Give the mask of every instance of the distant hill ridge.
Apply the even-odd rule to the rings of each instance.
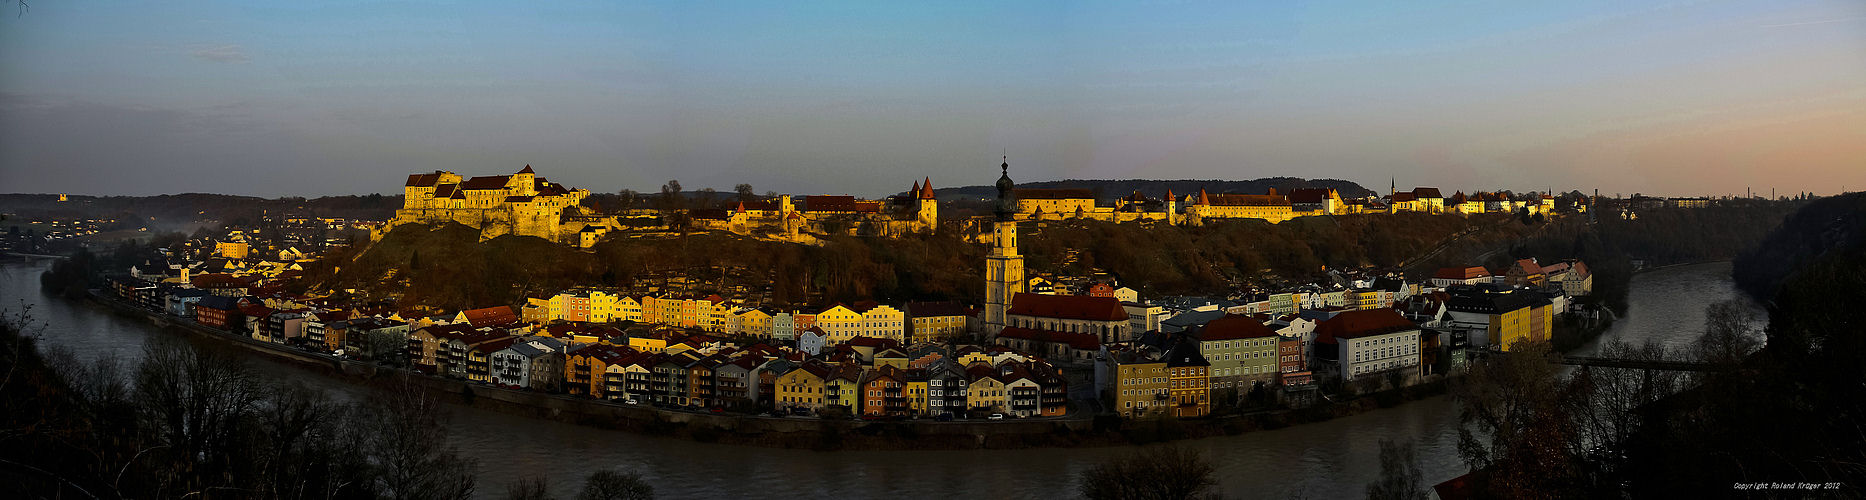
[[[1307,179],[1292,177],[1270,177],[1251,180],[1202,180],[1192,179],[1170,180],[1114,180],[1072,179],[1052,181],[1020,182],[1018,188],[1057,189],[1088,189],[1096,192],[1097,200],[1110,200],[1126,196],[1136,191],[1153,198],[1162,198],[1169,189],[1176,195],[1196,194],[1201,188],[1210,193],[1264,194],[1273,187],[1281,194],[1297,188],[1334,188],[1345,198],[1369,196],[1376,193],[1353,182],[1339,179]],[[986,198],[996,196],[996,187],[988,185],[935,188],[936,196],[942,199]]]

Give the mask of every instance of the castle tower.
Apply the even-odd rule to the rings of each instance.
[[[929,234],[934,233],[938,225],[937,206],[937,200],[931,187],[930,176],[922,183],[918,183],[918,188],[915,194],[915,208],[919,225]]]
[[[1017,249],[1016,204],[1014,196],[1014,183],[1008,176],[1008,156],[1001,166],[1002,173],[997,183],[998,195],[991,250],[986,262],[987,282],[984,333],[992,338],[1006,327],[1006,316],[1014,296],[1025,291],[1023,260]]]
[[[514,195],[521,196],[533,196],[537,194],[535,173],[530,165],[526,165],[523,169],[511,176],[508,187]]]
[[[1170,189],[1166,192],[1164,209],[1167,215],[1167,220],[1169,224],[1179,224],[1179,219],[1176,208],[1177,201],[1173,192]]]

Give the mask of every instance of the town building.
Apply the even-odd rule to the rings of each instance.
[[[1169,402],[1174,416],[1180,418],[1193,418],[1207,416],[1211,411],[1210,364],[1199,350],[1200,343],[1192,339],[1182,339],[1166,354],[1165,367],[1169,382]]]
[[[1275,383],[1278,376],[1278,346],[1280,339],[1277,333],[1257,318],[1241,315],[1227,315],[1211,321],[1197,329],[1198,349],[1209,364],[1212,390],[1231,389],[1241,394],[1250,390],[1257,384],[1269,385]]]
[[[1417,375],[1420,363],[1419,340],[1421,329],[1391,308],[1342,312],[1318,324],[1316,354],[1335,365],[1342,380],[1347,381],[1398,371],[1405,375]]]
[[[1556,309],[1545,295],[1530,290],[1503,288],[1492,285],[1460,286],[1447,289],[1447,319],[1441,327],[1455,337],[1451,343],[1479,348],[1492,348],[1504,351],[1513,350],[1518,342],[1547,341],[1553,329],[1553,317]]]
[[[1020,293],[1013,297],[1013,303],[1005,314],[1005,325],[1037,330],[1072,333],[1091,334],[1102,343],[1122,342],[1133,339],[1132,324],[1127,310],[1113,297],[1098,297]]]

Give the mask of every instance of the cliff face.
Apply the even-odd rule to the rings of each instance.
[[[1756,247],[1740,255],[1734,262],[1733,278],[1745,292],[1762,301],[1773,300],[1785,281],[1798,271],[1824,260],[1840,258],[1866,250],[1866,193],[1852,193],[1813,201],[1787,218]]]

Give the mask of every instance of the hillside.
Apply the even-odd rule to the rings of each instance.
[[[983,300],[983,262],[987,248],[950,233],[894,239],[831,237],[818,246],[757,240],[724,233],[703,233],[667,238],[609,238],[587,252],[528,237],[506,236],[480,243],[472,229],[452,224],[440,227],[402,225],[358,255],[340,255],[307,269],[306,287],[319,290],[359,289],[376,298],[400,296],[405,303],[446,309],[520,303],[525,299],[582,284],[755,297],[776,304],[807,304],[874,299],[892,302],[953,299],[976,303]],[[1490,245],[1516,237],[1529,227],[1507,217],[1466,218],[1444,215],[1404,214],[1301,219],[1274,225],[1259,221],[1226,221],[1195,227],[1091,222],[1023,224],[1023,250],[1031,272],[1083,276],[1094,270],[1107,270],[1146,294],[1226,294],[1242,283],[1272,283],[1315,278],[1325,269],[1393,266],[1476,224],[1494,228],[1472,243]]]
[[[1290,177],[1272,177],[1249,180],[1091,180],[1072,179],[1055,181],[1020,182],[1017,187],[1045,189],[1060,188],[1087,189],[1095,192],[1099,200],[1105,201],[1115,199],[1137,191],[1149,197],[1162,198],[1169,189],[1178,195],[1195,194],[1202,188],[1212,193],[1262,194],[1272,187],[1283,193],[1296,188],[1335,188],[1343,198],[1368,196],[1376,193],[1353,182],[1336,179],[1306,179]],[[996,197],[996,188],[990,185],[935,188],[935,195],[942,200],[972,200]]]
[[[199,193],[152,196],[97,196],[71,195],[66,202],[59,202],[56,194],[0,194],[0,213],[15,214],[22,218],[42,217],[67,219],[115,217],[121,219],[152,220],[153,230],[181,230],[195,221],[216,220],[224,222],[255,221],[264,213],[291,213],[301,211],[317,216],[372,220],[386,220],[402,205],[401,196],[368,195],[309,198],[291,197],[270,199],[247,196]]]
[[[1854,311],[1866,298],[1866,194],[1856,193],[1812,201],[1788,217],[1751,250],[1735,261],[1733,272],[1740,286],[1767,308],[1766,345],[1746,359],[1738,372],[1701,374],[1698,388],[1654,406],[1624,454],[1632,459],[1623,467],[1633,497],[1712,497],[1728,493],[1728,484],[1769,481],[1840,484],[1854,489],[1866,479],[1866,433],[1859,432],[1866,417],[1866,321]]]

